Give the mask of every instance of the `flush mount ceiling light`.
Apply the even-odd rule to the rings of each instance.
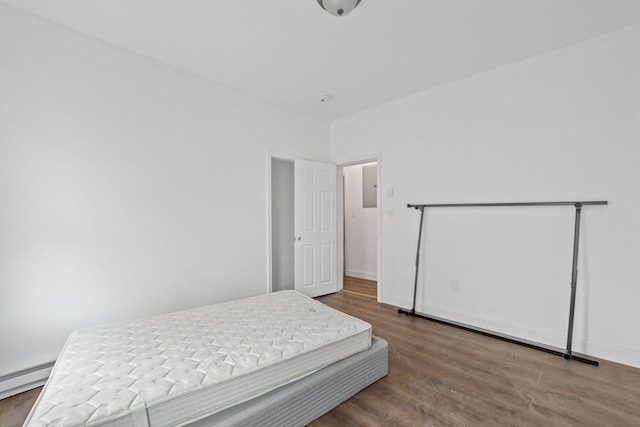
[[[335,16],[344,16],[351,12],[360,2],[360,0],[317,0],[318,4],[324,9],[331,14]]]

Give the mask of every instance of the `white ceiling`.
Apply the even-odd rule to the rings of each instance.
[[[349,16],[337,18],[322,10],[314,0],[2,0],[2,2],[97,38],[222,83],[286,109],[329,122],[402,97],[493,68],[556,49],[640,22],[640,0],[364,0]],[[334,101],[321,104],[320,96],[331,93]]]

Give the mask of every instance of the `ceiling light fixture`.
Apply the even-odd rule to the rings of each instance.
[[[317,0],[318,4],[325,10],[329,13],[335,16],[344,16],[351,12],[360,2],[360,0]]]

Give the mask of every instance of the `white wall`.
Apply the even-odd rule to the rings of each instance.
[[[377,164],[373,163],[360,164],[344,167],[343,172],[345,183],[345,246],[346,262],[345,275],[372,280],[377,280],[377,208],[363,208],[362,191],[362,167]]]
[[[382,301],[410,308],[419,212],[405,208],[407,203],[609,200],[609,206],[584,208],[583,215],[573,350],[640,367],[640,44],[640,28],[636,26],[427,91],[333,123],[331,131],[332,156],[335,160],[379,150],[385,160],[382,176],[382,193],[394,186],[395,198],[383,197],[378,206],[382,210]],[[564,348],[567,325],[574,209],[570,208],[517,208],[428,211],[418,303],[419,310]],[[459,292],[449,290],[452,279],[459,281]]]
[[[294,223],[294,162],[273,158],[271,171],[272,191],[271,195],[272,209],[272,290],[277,291],[295,288],[294,243],[293,239],[295,234]]]
[[[274,108],[223,86],[83,36],[2,5],[0,9],[0,208],[0,375],[55,359],[68,333],[84,326],[149,315],[267,292],[267,150],[323,161],[329,160],[328,125]]]

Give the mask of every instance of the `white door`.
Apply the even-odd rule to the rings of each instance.
[[[337,278],[336,181],[336,165],[300,160],[295,160],[294,204],[295,216],[294,220],[295,240],[294,258],[295,266],[295,289],[311,297],[337,292],[338,283]]]

